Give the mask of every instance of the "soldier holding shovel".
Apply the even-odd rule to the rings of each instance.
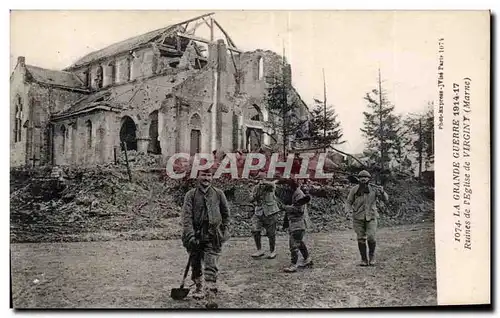
[[[199,299],[207,297],[206,308],[218,308],[216,300],[217,292],[218,261],[223,243],[228,240],[230,217],[230,213],[227,200],[223,191],[211,185],[211,180],[212,174],[208,171],[200,171],[198,175],[199,182],[197,187],[188,191],[185,196],[183,208],[183,231],[182,240],[183,244],[191,255],[192,279],[195,283],[196,287],[193,297]],[[207,286],[206,292],[203,291],[203,273]],[[202,262],[204,262],[204,270],[202,274]]]
[[[389,198],[383,187],[369,184],[371,177],[370,173],[365,170],[358,173],[359,183],[351,189],[347,199],[346,206],[348,213],[352,212],[353,216],[353,227],[357,236],[358,246],[361,256],[361,266],[375,265],[375,255],[376,241],[375,236],[377,228],[379,215],[377,210],[376,203],[377,197],[387,203]],[[367,241],[369,250],[367,258]]]

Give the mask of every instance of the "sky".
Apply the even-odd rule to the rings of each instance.
[[[235,44],[242,50],[268,49],[285,55],[291,64],[293,83],[304,101],[312,106],[314,97],[323,100],[323,73],[324,69],[327,91],[327,101],[335,110],[341,123],[346,143],[338,148],[353,154],[362,152],[365,140],[360,130],[363,124],[363,112],[368,109],[363,98],[366,93],[377,87],[378,70],[380,69],[384,88],[390,101],[395,105],[395,111],[400,114],[422,112],[429,101],[435,100],[438,37],[437,24],[442,17],[430,12],[422,13],[378,11],[213,11],[215,18],[229,34]],[[27,64],[52,69],[61,69],[70,65],[84,55],[130,37],[185,20],[210,11],[11,11],[10,71],[14,69],[18,56],[25,56]],[[196,35],[208,37],[208,28],[202,25]],[[215,38],[223,38],[220,32]]]

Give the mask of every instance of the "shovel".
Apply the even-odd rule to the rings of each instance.
[[[189,271],[191,261],[192,257],[192,254],[190,254],[184,273],[183,279],[180,288],[172,288],[171,291],[171,297],[175,300],[181,300],[185,298],[189,293],[190,289],[188,288],[184,288],[186,278]]]

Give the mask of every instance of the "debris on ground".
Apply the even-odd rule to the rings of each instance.
[[[122,164],[91,167],[60,167],[56,170],[49,168],[25,169],[11,169],[11,242],[46,242],[63,241],[168,239],[181,237],[181,210],[185,193],[195,185],[194,180],[176,180],[165,178],[164,172],[155,168],[157,158],[153,155],[137,155],[131,150],[128,163],[142,169],[132,169],[132,183],[128,178],[127,170]],[[434,220],[434,201],[430,195],[433,191],[413,180],[389,183],[385,188],[390,197],[390,204],[386,206],[380,205],[380,226],[386,226],[421,223]],[[328,184],[310,183],[308,187],[312,200],[308,207],[311,232],[329,232],[352,228],[350,216],[346,214],[344,206],[349,189],[353,186],[342,178],[335,178]],[[248,179],[216,179],[213,184],[225,191],[231,208],[232,222],[232,236],[249,236],[251,228],[250,208],[247,204],[252,186]],[[279,228],[282,223],[283,213],[279,213]]]

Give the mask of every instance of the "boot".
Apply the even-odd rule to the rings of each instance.
[[[301,242],[300,247],[299,245],[299,250],[302,255],[304,260],[302,265],[300,266],[303,267],[309,267],[313,265],[313,263],[308,250],[304,242]]]
[[[277,255],[275,251],[271,251],[267,254],[267,258],[269,259],[273,259],[276,258]]]
[[[252,256],[254,258],[259,258],[265,255],[265,252],[261,249],[258,250],[250,256]]]
[[[373,266],[374,264],[375,266],[375,254],[376,242],[374,241],[368,241],[369,253],[369,265]]]
[[[272,259],[276,258],[275,244],[276,240],[275,236],[270,236],[269,238],[269,242],[270,250],[267,256],[268,259]]]
[[[207,309],[216,309],[218,308],[217,299],[217,291],[218,293],[217,287],[216,287],[214,282],[210,282],[210,284],[207,284],[208,289],[207,290],[207,301],[206,305],[205,305]]]
[[[358,242],[358,247],[360,252],[361,258],[361,263],[358,265],[363,266],[368,266],[367,253],[367,247],[365,242],[361,243],[362,242]]]
[[[259,258],[265,255],[265,253],[262,249],[261,242],[261,236],[260,232],[255,232],[253,235],[257,251],[251,255],[254,258]]]
[[[293,263],[288,267],[284,268],[284,272],[288,273],[292,273],[297,272],[298,267],[297,264],[293,264]]]
[[[205,295],[204,293],[202,279],[200,278],[198,278],[194,280],[196,288],[193,294],[193,298],[196,299],[203,299]]]
[[[309,267],[313,266],[313,262],[310,256],[304,260],[302,265],[300,266],[303,267]]]

